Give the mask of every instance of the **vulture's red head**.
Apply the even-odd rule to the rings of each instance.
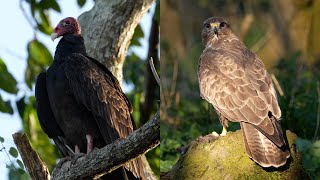
[[[80,35],[81,31],[79,24],[75,18],[71,17],[67,17],[59,22],[59,23],[54,30],[55,31],[51,34],[51,38],[53,42],[54,40],[54,39],[58,38],[58,37],[70,34],[76,35]]]

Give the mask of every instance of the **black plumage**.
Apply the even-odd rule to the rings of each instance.
[[[93,147],[100,148],[115,141],[119,138],[126,138],[134,129],[134,122],[131,115],[132,107],[128,99],[122,90],[118,81],[106,67],[91,57],[87,56],[83,39],[80,33],[80,26],[74,18],[66,18],[59,23],[52,35],[53,39],[60,36],[63,36],[56,49],[53,63],[48,69],[46,73],[42,73],[37,77],[36,88],[37,110],[41,126],[46,134],[53,139],[61,153],[65,156],[81,153],[89,153]],[[126,164],[125,167],[132,172],[135,177],[144,177],[141,158],[137,159]]]

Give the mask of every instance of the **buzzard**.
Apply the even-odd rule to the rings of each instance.
[[[122,90],[118,81],[106,67],[93,58],[89,57],[86,53],[84,42],[78,22],[71,16],[60,21],[52,34],[52,40],[62,36],[56,48],[53,64],[49,67],[47,71],[40,74],[37,79],[35,89],[37,112],[41,127],[48,136],[53,139],[59,150],[63,156],[69,156],[81,153],[90,153],[94,147],[101,148],[115,141],[119,138],[125,138],[134,131],[135,125],[131,114],[132,107],[128,99]],[[120,168],[109,174],[107,179],[121,179],[133,176],[144,179],[143,164],[140,157],[124,165],[129,172],[125,174],[125,170]]]
[[[279,167],[285,164],[290,155],[282,132],[280,123],[281,113],[278,103],[275,90],[269,75],[266,70],[265,66],[257,55],[249,50],[232,32],[230,26],[223,18],[217,17],[211,17],[203,22],[202,39],[205,48],[200,57],[198,68],[198,77],[201,97],[213,105],[217,112],[220,121],[223,127],[222,136],[226,134],[228,125],[228,121],[239,122],[242,130],[247,154],[256,162],[263,167]]]

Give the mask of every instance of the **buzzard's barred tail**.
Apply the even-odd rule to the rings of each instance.
[[[284,147],[279,148],[279,147],[275,145],[275,144],[259,131],[250,124],[248,123],[241,122],[241,128],[243,133],[246,150],[246,151],[251,158],[256,162],[263,167],[271,167],[269,166],[278,167],[283,166],[286,162],[290,155],[289,151]]]

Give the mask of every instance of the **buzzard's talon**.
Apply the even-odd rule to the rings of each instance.
[[[219,137],[220,136],[217,132],[213,131],[211,134],[215,137]]]

